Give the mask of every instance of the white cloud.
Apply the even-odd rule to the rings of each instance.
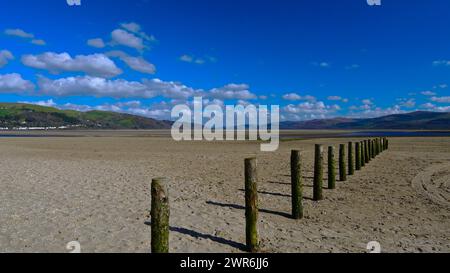
[[[316,101],[317,99],[313,96],[310,95],[302,96],[296,93],[289,93],[284,95],[281,97],[285,100],[294,101],[304,100],[309,101]]]
[[[43,77],[39,78],[38,83],[40,90],[43,94],[54,96],[87,96],[104,97],[125,98],[129,97],[150,98],[154,97],[156,95],[140,82],[128,81],[122,79],[114,80],[108,80],[103,78],[87,76],[70,77],[53,80]]]
[[[411,108],[415,106],[416,104],[416,103],[415,99],[401,99],[399,105],[403,107]]]
[[[91,76],[96,76],[109,78],[110,77],[115,77],[123,72],[117,67],[113,61],[103,54],[83,55],[79,55],[73,58],[67,53],[62,53],[60,54],[52,52],[47,52],[40,55],[25,55],[21,58],[24,65],[38,69],[43,69],[55,74],[63,72],[83,72]]]
[[[33,102],[29,101],[19,101],[19,103],[28,104],[30,104],[42,106],[53,107],[57,106],[57,104],[52,100],[54,99],[50,99],[46,101],[37,101]]]
[[[4,33],[7,35],[30,39],[34,38],[34,35],[32,33],[28,33],[21,29],[6,29]]]
[[[450,105],[448,106],[437,106],[431,103],[426,103],[421,105],[421,108],[425,109],[429,111],[442,112],[450,112]]]
[[[434,102],[443,103],[450,103],[450,96],[436,97],[435,96],[430,99],[430,100]]]
[[[103,40],[104,39],[99,38],[95,38],[93,39],[89,39],[87,42],[88,45],[92,47],[99,48],[104,48],[106,46]]]
[[[185,54],[185,55],[180,56],[179,60],[183,62],[192,63],[201,65],[206,63],[208,62],[213,63],[217,61],[217,59],[213,57],[209,56],[207,56],[203,58],[198,58],[192,55]]]
[[[344,98],[340,96],[329,96],[327,99],[331,101],[340,101],[346,103],[349,101],[347,98]]]
[[[406,111],[402,110],[400,106],[399,105],[395,105],[391,107],[389,107],[384,109],[379,107],[364,109],[359,108],[361,107],[350,108],[351,111],[348,116],[350,117],[363,118],[372,118],[384,116],[389,115],[405,113]],[[354,110],[358,110],[359,111],[352,111]]]
[[[6,35],[18,37],[23,38],[29,40],[31,44],[42,46],[46,45],[46,43],[44,40],[35,38],[35,35],[31,33],[29,33],[21,29],[6,29],[4,32]]]
[[[433,65],[436,66],[450,66],[450,60],[437,60],[433,62]]]
[[[167,98],[178,99],[186,99],[195,95],[195,94],[199,94],[200,90],[194,90],[194,89],[177,82],[169,82],[163,81],[159,79],[155,79],[147,80],[147,79],[142,82],[146,87],[149,90],[155,94],[154,96],[162,96]]]
[[[337,105],[327,105],[323,102],[319,101],[308,101],[296,105],[290,104],[282,108],[282,120],[289,120],[296,121],[300,120],[319,119],[326,118],[342,109]]]
[[[373,102],[369,99],[366,99],[362,100],[363,105],[373,105]]]
[[[143,58],[141,57],[134,57],[130,56],[124,52],[120,51],[112,51],[105,54],[108,56],[113,57],[117,57],[121,59],[124,62],[132,69],[139,72],[148,74],[152,74],[156,73],[156,66],[151,63],[150,63]]]
[[[121,24],[121,27],[126,30],[132,33],[136,34],[140,37],[147,41],[156,41],[156,39],[154,36],[146,34],[145,32],[141,31],[141,27],[139,24],[132,22],[128,23],[125,23]]]
[[[46,44],[46,42],[44,40],[40,39],[34,39],[30,42],[33,44],[41,46],[45,46]]]
[[[227,100],[236,99],[245,100],[256,99],[257,97],[256,95],[249,91],[249,86],[246,84],[234,84],[232,83],[219,88],[215,88],[210,90],[207,94],[207,96],[213,98],[223,100]]]
[[[9,61],[14,59],[14,57],[12,53],[10,51],[6,50],[1,50],[0,53],[0,68],[4,67]]]
[[[116,29],[111,33],[112,43],[114,45],[120,45],[133,48],[137,50],[142,51],[145,47],[143,39],[140,37],[138,37],[134,34],[126,31],[122,29]]]
[[[435,92],[429,91],[422,91],[421,94],[427,96],[434,96],[437,94]]]
[[[332,65],[330,63],[326,62],[313,62],[313,65],[316,66],[323,68],[328,68]]]
[[[28,80],[24,80],[21,75],[16,73],[11,73],[13,74],[8,74],[0,75],[0,93],[9,93],[16,92],[21,93],[34,90],[34,84]]]

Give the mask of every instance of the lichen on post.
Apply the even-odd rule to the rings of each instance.
[[[248,251],[253,252],[257,252],[259,249],[259,239],[257,223],[258,221],[258,204],[257,183],[258,179],[257,174],[257,162],[256,158],[249,158],[245,160],[245,204],[246,226],[246,243]]]
[[[314,175],[313,196],[313,201],[318,201],[323,199],[322,189],[323,185],[323,146],[319,144],[315,144],[315,156]]]
[[[345,158],[345,144],[340,144],[339,155],[339,171],[340,181],[346,181],[347,179],[347,172]]]
[[[301,156],[300,151],[294,149],[291,153],[291,181],[292,203],[292,219],[299,219],[303,218],[303,209],[302,200],[303,196],[301,168]]]
[[[348,174],[350,175],[354,175],[355,171],[354,163],[353,148],[353,144],[354,143],[350,142],[348,144]]]
[[[169,219],[170,215],[169,200],[167,184],[167,178],[157,178],[152,180],[151,191],[151,249],[152,253],[169,253]]]

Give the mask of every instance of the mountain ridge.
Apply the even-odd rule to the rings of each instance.
[[[95,111],[82,112],[73,110],[62,110],[57,108],[23,103],[0,103],[0,128],[4,129],[31,128],[53,128],[104,129],[170,129],[173,123],[170,121],[160,120],[123,113],[93,110]],[[304,121],[288,121],[280,122],[280,129],[292,130],[299,129],[315,129],[319,130],[334,129],[373,129],[377,130],[382,129],[415,130],[450,130],[450,112],[441,112],[417,111],[408,113],[390,115],[373,118],[352,118],[340,117],[328,119],[319,119]]]

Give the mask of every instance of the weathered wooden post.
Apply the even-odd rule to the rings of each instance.
[[[378,146],[378,139],[376,139],[378,138],[374,139],[374,145],[375,153],[375,157],[377,157],[379,153]]]
[[[350,142],[348,144],[348,174],[350,175],[354,175],[355,171],[354,163],[353,148],[353,144],[354,143]]]
[[[369,153],[368,142],[367,140],[364,140],[364,148],[365,158],[365,162],[367,165],[370,161]]]
[[[259,239],[257,223],[258,221],[258,204],[257,183],[258,179],[257,174],[257,162],[256,158],[249,158],[245,160],[245,204],[246,226],[246,243],[248,251],[253,252],[257,252],[259,248]]]
[[[334,148],[333,146],[329,146],[328,149],[328,188],[331,189],[335,189],[336,187],[336,168],[335,163],[336,165],[335,158],[335,153]]]
[[[386,150],[390,149],[389,148],[389,139],[386,138]]]
[[[356,142],[355,145],[355,160],[356,170],[361,170],[361,151],[360,142]]]
[[[303,218],[303,209],[302,200],[303,196],[301,166],[301,156],[300,151],[296,150],[291,151],[291,177],[292,199],[292,215],[293,219],[299,219]]]
[[[151,249],[152,253],[169,253],[169,221],[170,215],[169,200],[167,184],[167,178],[157,178],[152,180],[151,189]]]
[[[362,141],[360,142],[361,156],[361,167],[364,167],[365,165],[365,160],[364,141]]]
[[[319,144],[315,144],[315,157],[314,176],[313,195],[313,199],[314,201],[318,201],[323,199],[322,189],[323,185],[323,146]]]
[[[339,155],[339,171],[340,181],[346,181],[347,179],[347,173],[345,159],[345,144],[340,144]]]

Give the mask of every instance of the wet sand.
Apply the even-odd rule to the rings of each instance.
[[[245,238],[243,162],[246,157],[257,155],[259,172],[260,219],[259,223],[262,251],[267,252],[365,252],[368,241],[379,241],[384,252],[450,252],[450,242],[450,138],[390,138],[390,148],[345,182],[338,181],[336,190],[324,189],[325,201],[312,202],[313,151],[314,144],[335,145],[358,139],[314,139],[282,142],[279,151],[272,153],[259,152],[259,142],[176,142],[164,137],[141,135],[113,135],[108,136],[16,138],[0,138],[0,252],[67,252],[66,243],[79,240],[82,252],[150,252],[150,184],[153,177],[168,177],[170,181],[171,225],[170,252],[241,252]],[[290,192],[289,161],[291,148],[302,150],[303,171],[305,181],[304,194],[305,218],[298,221],[290,218]]]

